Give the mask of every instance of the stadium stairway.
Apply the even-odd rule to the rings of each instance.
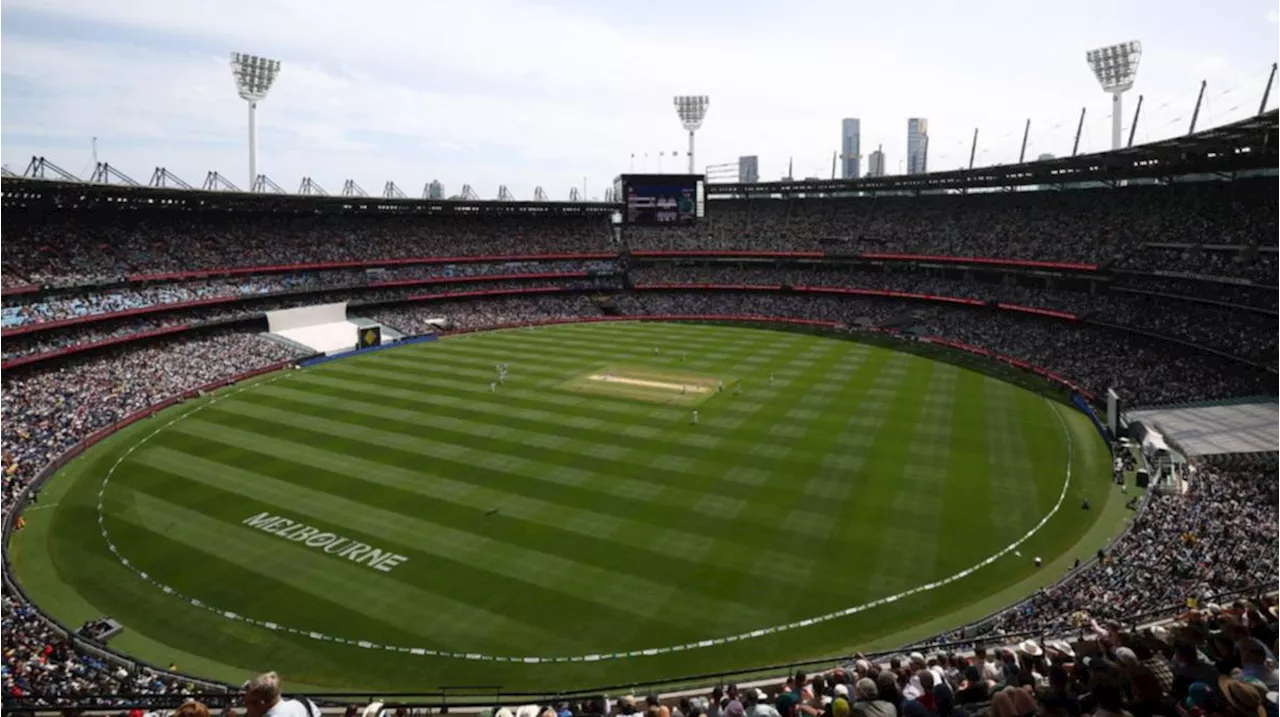
[[[276,342],[295,350],[306,356],[314,355],[316,353],[314,349],[301,343],[273,333],[265,332],[261,334],[265,339]]]

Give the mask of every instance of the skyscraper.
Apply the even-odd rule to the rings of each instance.
[[[738,162],[738,181],[742,183],[754,183],[759,182],[758,156],[752,155],[748,156],[740,156]]]
[[[878,148],[869,155],[868,172],[868,177],[880,177],[885,176],[885,156],[881,148]]]
[[[860,177],[860,120],[856,118],[846,118],[842,120],[841,143],[841,164],[842,168],[841,177],[845,179],[856,179]]]
[[[908,123],[907,154],[906,174],[921,174],[927,172],[928,136],[928,123],[926,118],[909,118]]]

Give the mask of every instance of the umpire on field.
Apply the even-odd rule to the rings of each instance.
[[[279,678],[276,672],[268,672],[255,677],[244,684],[245,694],[244,700],[246,717],[321,717],[318,709],[308,698],[290,699],[281,699]]]

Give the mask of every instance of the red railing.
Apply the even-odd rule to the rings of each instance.
[[[632,257],[643,258],[711,257],[716,258],[815,258],[820,259],[826,256],[825,252],[805,251],[763,251],[741,250],[642,250],[630,252]]]
[[[633,285],[636,290],[737,290],[760,291],[780,291],[783,287],[779,284],[718,284],[696,283],[642,283]]]
[[[0,297],[6,297],[10,296],[36,292],[40,290],[42,286],[35,284],[20,285],[7,287],[0,289]]]
[[[1079,320],[1078,316],[1072,313],[1040,308],[1013,304],[1001,303],[995,305],[1000,309],[1044,316],[1073,321]]]

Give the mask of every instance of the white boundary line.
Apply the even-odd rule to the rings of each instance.
[[[248,617],[207,604],[159,582],[129,561],[112,541],[105,525],[104,498],[109,481],[123,461],[152,438],[167,428],[217,402],[251,388],[267,384],[289,375],[283,372],[278,376],[230,391],[168,421],[144,437],[120,455],[105,475],[98,494],[98,521],[104,541],[121,564],[165,593],[228,619],[248,623],[270,630],[305,636],[315,640],[345,644],[366,649],[379,649],[416,655],[468,660],[535,664],[544,663],[588,662],[650,656],[722,645],[809,626],[859,613],[921,593],[934,590],[964,578],[1015,550],[1039,531],[1057,513],[1066,497],[1072,479],[1072,457],[1074,448],[1070,430],[1054,402],[1042,397],[1057,417],[1066,437],[1067,455],[1064,483],[1054,506],[1039,522],[1016,541],[980,562],[945,578],[886,597],[814,617],[724,637],[708,639],[680,645],[619,652],[571,656],[501,656],[478,653],[449,652],[424,648],[375,644],[367,641],[336,637]]]

